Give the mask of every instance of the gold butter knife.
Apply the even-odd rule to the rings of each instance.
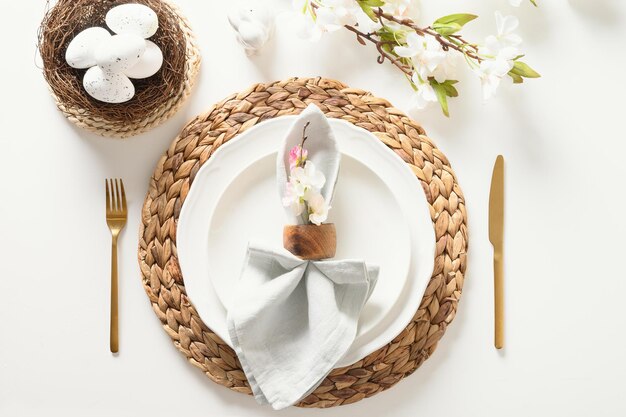
[[[504,159],[502,155],[498,155],[493,170],[489,200],[489,239],[493,246],[494,253],[493,257],[494,263],[494,307],[495,327],[494,344],[497,349],[502,349],[504,342],[504,296],[503,251],[504,208]]]

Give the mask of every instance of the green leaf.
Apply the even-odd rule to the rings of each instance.
[[[394,51],[393,50],[393,46],[390,44],[385,44],[381,46],[382,49],[389,53],[393,55],[395,55]]]
[[[357,0],[358,4],[366,15],[373,21],[377,21],[377,17],[374,12],[373,8],[382,6],[386,3],[382,0]]]
[[[392,30],[385,26],[384,26],[376,32],[382,41],[388,42],[392,42],[397,43],[396,35]]]
[[[444,36],[451,35],[459,31],[462,27],[460,24],[456,23],[434,23],[432,26],[433,30],[434,30],[438,33]]]
[[[456,97],[458,96],[458,92],[456,88],[452,85],[457,83],[459,81],[453,80],[446,80],[445,82],[440,84],[444,89],[448,97]]]
[[[542,76],[525,63],[521,61],[515,61],[513,69],[512,68],[510,72],[526,78],[538,78]]]
[[[374,13],[372,8],[368,6],[360,4],[360,6],[363,11],[372,21],[376,21],[376,16]]]
[[[448,106],[447,97],[458,97],[458,91],[453,85],[459,82],[456,80],[447,80],[441,83],[437,82],[433,77],[429,77],[428,81],[432,87],[436,94],[439,103],[443,113],[449,118],[449,111]]]
[[[512,78],[514,84],[518,84],[523,83],[523,79],[522,76],[521,76],[510,71],[509,71],[508,75]]]
[[[536,7],[538,7],[538,5],[536,1],[537,0],[530,0],[531,3]]]
[[[429,81],[435,92],[439,103],[443,113],[447,117],[449,117],[449,113],[447,99],[447,95],[444,86],[433,79],[430,79]]]
[[[471,14],[461,13],[459,14],[453,14],[442,17],[438,19],[434,22],[434,25],[438,24],[445,25],[452,24],[456,24],[462,27],[467,23],[477,18],[479,16]]]
[[[385,1],[381,0],[357,0],[357,1],[360,5],[364,5],[372,7],[380,7],[384,5],[385,3]]]

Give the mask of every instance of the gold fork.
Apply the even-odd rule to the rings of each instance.
[[[119,347],[118,324],[118,288],[117,253],[117,242],[120,231],[124,228],[127,218],[127,206],[125,192],[123,183],[121,179],[105,179],[106,197],[106,221],[112,235],[111,274],[111,300],[110,323],[110,350],[114,353],[118,352]]]

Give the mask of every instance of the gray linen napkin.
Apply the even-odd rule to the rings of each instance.
[[[275,409],[282,409],[299,401],[315,389],[349,349],[356,335],[359,315],[375,286],[379,271],[377,266],[368,265],[362,260],[339,260],[305,261],[280,248],[270,248],[260,243],[250,242],[240,279],[237,293],[227,314],[227,319],[230,337],[256,399],[260,404],[269,404]],[[287,177],[286,153],[297,143],[295,137],[301,137],[302,128],[307,121],[311,121],[307,144],[309,157],[326,176],[326,184],[321,191],[325,198],[331,200],[338,171],[339,155],[331,128],[322,112],[312,104],[296,119],[279,152],[277,161],[279,190],[283,190]],[[292,223],[301,220],[291,216]]]

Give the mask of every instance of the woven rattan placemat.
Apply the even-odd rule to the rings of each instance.
[[[284,115],[298,114],[310,103],[316,103],[328,117],[343,119],[372,132],[408,164],[422,184],[428,201],[436,237],[434,271],[419,308],[409,325],[390,343],[350,366],[333,370],[318,388],[298,405],[306,407],[330,407],[355,402],[389,388],[414,371],[430,356],[455,315],[464,280],[467,244],[466,214],[463,195],[448,161],[425,134],[423,128],[384,100],[362,90],[349,88],[337,81],[321,78],[300,79],[294,78],[278,82],[254,85],[246,90],[228,97],[189,123],[171,145],[159,162],[151,179],[142,214],[138,257],[144,286],[154,310],[177,348],[212,380],[235,391],[250,394],[249,386],[234,351],[205,325],[187,296],[177,256],[176,235],[178,217],[196,173],[218,147],[243,131],[267,119]]]

